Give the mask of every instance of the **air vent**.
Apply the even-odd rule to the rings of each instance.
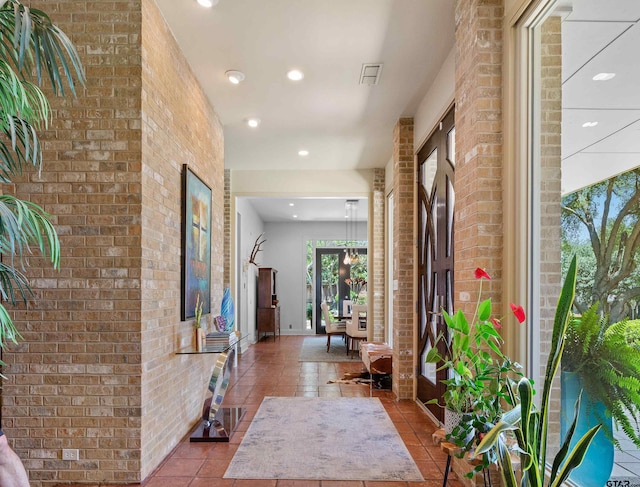
[[[379,81],[383,65],[380,63],[373,64],[363,64],[360,77],[360,84],[372,86],[373,85],[377,85]]]

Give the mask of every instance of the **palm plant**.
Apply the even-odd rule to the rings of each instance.
[[[29,165],[40,171],[42,164],[42,151],[36,130],[49,126],[50,110],[48,100],[41,88],[48,78],[54,95],[65,95],[65,85],[75,95],[75,82],[85,85],[85,77],[78,53],[70,40],[51,20],[45,12],[25,6],[18,0],[0,0],[0,130],[4,136],[0,138],[0,182],[9,183]],[[60,245],[57,234],[48,214],[39,205],[8,194],[0,194],[0,298],[14,305],[21,300],[26,304],[33,295],[24,271],[28,265],[27,257],[35,246],[58,269],[60,264]],[[0,346],[4,347],[7,340],[15,342],[19,335],[5,306],[0,302]]]

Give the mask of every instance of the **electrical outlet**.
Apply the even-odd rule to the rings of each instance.
[[[62,452],[62,459],[65,460],[75,461],[79,460],[79,450],[77,449],[63,449]]]

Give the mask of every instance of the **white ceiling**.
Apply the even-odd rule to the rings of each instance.
[[[156,0],[192,68],[224,125],[225,143],[225,167],[234,170],[267,169],[300,170],[311,169],[342,170],[384,167],[391,157],[393,128],[399,117],[412,116],[454,43],[454,0],[221,0],[212,9],[204,9],[194,0]],[[299,222],[309,218],[316,221],[339,221],[344,218],[344,199],[300,200]],[[363,63],[384,63],[379,84],[374,86],[359,85],[359,78]],[[265,221],[282,221],[279,211],[281,201],[261,199],[252,203]],[[242,71],[247,77],[240,85],[231,85],[223,73],[231,69]],[[306,76],[299,83],[288,80],[285,75],[292,67],[302,70]],[[261,127],[252,130],[243,122],[249,117],[260,117]],[[302,148],[310,152],[305,158],[297,154]]]
[[[393,127],[399,117],[412,116],[454,42],[454,0],[222,0],[212,9],[201,8],[195,0],[156,0],[183,51],[223,123],[225,135],[225,168],[240,170],[261,169],[361,169],[385,166],[391,155]],[[636,61],[640,37],[640,0],[561,0],[572,9],[563,22],[563,118],[562,127],[563,191],[568,192],[640,164],[640,63]],[[344,199],[300,199],[296,220],[289,214],[288,199],[252,199],[252,203],[265,221],[340,221],[344,218]],[[384,63],[379,85],[365,86],[358,84],[362,63]],[[223,74],[230,69],[242,70],[247,78],[240,85],[231,85]],[[298,83],[287,80],[286,72],[294,67],[303,71],[306,77]],[[616,72],[616,78],[607,82],[594,82],[591,78],[599,72]],[[261,118],[260,128],[250,129],[244,122],[249,117]],[[585,129],[582,125],[586,121],[599,121],[596,127]],[[311,152],[306,158],[296,154],[301,148]]]
[[[563,72],[563,116],[562,125],[563,191],[567,193],[640,165],[640,63],[637,58],[640,45],[640,0],[578,0],[573,2],[571,13],[565,19],[562,26]],[[593,76],[602,72],[617,73],[611,81],[592,81]],[[582,123],[597,121],[598,126],[583,129]]]

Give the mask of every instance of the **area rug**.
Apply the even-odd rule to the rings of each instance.
[[[289,479],[385,481],[422,481],[423,477],[378,398],[265,397],[223,477],[238,479]]]
[[[358,353],[354,353],[352,358],[350,352],[347,356],[346,343],[338,336],[333,336],[331,340],[331,346],[328,354],[326,349],[327,341],[326,335],[320,335],[318,336],[311,336],[304,339],[299,358],[299,362],[359,362],[360,360]]]

